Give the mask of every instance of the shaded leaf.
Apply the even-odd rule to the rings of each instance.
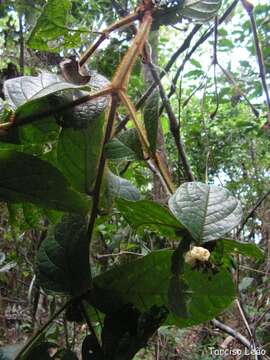
[[[75,296],[79,295],[89,289],[91,282],[91,277],[89,265],[89,245],[87,237],[87,230],[85,218],[79,215],[65,215],[62,219],[50,232],[47,237],[42,243],[39,249],[36,260],[38,278],[42,287],[47,290],[70,295]]]
[[[92,335],[87,335],[83,341],[82,346],[82,360],[103,360],[104,358],[103,354],[100,349],[100,347],[98,347],[96,342],[96,338],[91,334]]]
[[[58,210],[85,213],[89,210],[89,201],[80,194],[74,191],[70,186],[61,172],[50,164],[31,155],[11,150],[0,150],[0,197],[3,201],[20,202],[30,202],[42,206]]]
[[[184,235],[177,248],[173,253],[171,260],[171,271],[172,275],[169,283],[168,294],[168,305],[171,312],[176,315],[180,317],[185,319],[189,317],[188,310],[188,301],[191,299],[188,295],[188,285],[183,278],[183,274],[185,269],[185,260],[184,256],[186,252],[190,249],[190,245],[192,240],[188,233]]]
[[[106,144],[105,153],[106,158],[112,160],[121,160],[123,159],[132,160],[136,159],[136,155],[132,149],[131,149],[119,140],[119,139],[116,138],[111,140]]]
[[[127,222],[136,230],[141,230],[148,229],[152,231],[155,231],[165,236],[175,237],[177,230],[184,228],[179,221],[171,214],[169,210],[156,202],[151,201],[147,200],[133,201],[129,201],[122,199],[116,199],[116,205],[118,209]]]
[[[226,189],[215,186],[209,186],[203,183],[197,182],[193,182],[189,183],[186,183],[179,187],[175,193],[169,198],[169,208],[175,216],[190,232],[195,240],[199,242],[204,242],[217,239],[230,231],[240,223],[242,215],[242,211],[240,202],[232,196],[230,192]]]
[[[124,304],[132,304],[142,312],[154,305],[168,307],[168,290],[171,277],[171,261],[172,251],[163,250],[152,252],[151,254],[125,265],[120,266],[99,276],[94,279],[94,284],[100,289],[106,289],[107,292],[111,291],[119,296]],[[187,310],[188,316],[186,319],[178,317],[172,314],[168,316],[164,324],[171,325],[176,325],[180,327],[187,327],[207,321],[218,315],[222,311],[233,301],[235,294],[231,275],[226,269],[222,268],[216,273],[193,270],[189,265],[185,264],[183,275],[183,279],[188,286],[190,299],[187,305]],[[102,307],[102,297],[99,302]]]
[[[61,349],[55,354],[54,359],[57,360],[78,360],[78,358],[76,354],[72,351],[67,349]]]
[[[51,360],[51,358],[49,354],[49,349],[53,346],[49,343],[47,342],[43,342],[33,347],[28,351],[27,350],[27,355],[25,355],[23,356],[23,360],[38,360],[36,359],[43,360]]]
[[[240,254],[244,256],[251,257],[255,259],[260,261],[264,259],[264,254],[260,248],[256,245],[253,243],[245,243],[241,242],[231,239],[219,239],[216,243],[216,245],[214,251],[217,252],[221,253],[224,255]]]
[[[91,121],[87,129],[76,129],[78,130],[68,128],[62,129],[59,139],[57,150],[57,154],[58,164],[60,169],[75,188],[81,192],[90,193],[95,182],[103,137],[104,113],[96,119]]]
[[[187,303],[188,299],[186,291],[188,290],[188,287],[184,281],[177,276],[173,275],[170,280],[168,292],[168,305],[171,312],[177,316],[181,317],[182,318],[187,319],[189,315],[188,316],[187,307]]]
[[[132,128],[125,131],[123,131],[119,134],[118,139],[126,146],[133,151],[137,160],[141,160],[144,159],[143,152],[137,130],[134,128]]]
[[[140,194],[137,188],[134,186],[127,180],[116,175],[110,171],[108,171],[107,174],[107,181],[109,194],[113,197],[120,198],[128,200],[137,200],[140,198]]]

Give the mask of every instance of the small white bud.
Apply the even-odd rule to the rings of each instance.
[[[210,252],[206,249],[202,247],[198,247],[194,246],[192,249],[185,254],[185,262],[191,265],[194,265],[196,261],[199,261],[204,262],[208,261],[210,256]]]

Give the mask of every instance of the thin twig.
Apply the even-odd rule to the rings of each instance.
[[[127,251],[122,251],[118,253],[104,254],[97,254],[96,257],[98,259],[106,258],[111,257],[116,257],[124,255],[129,255],[140,256],[144,256],[144,254],[138,253]]]
[[[80,303],[81,310],[83,314],[87,324],[90,332],[92,336],[92,338],[95,342],[95,347],[99,348],[101,351],[101,346],[98,338],[95,331],[93,326],[89,317],[83,300]]]
[[[87,233],[89,245],[91,241],[97,214],[98,216],[98,207],[99,203],[101,186],[105,167],[106,160],[105,155],[105,147],[108,141],[110,140],[117,107],[118,99],[117,95],[113,94],[111,101],[110,110],[108,116],[107,124],[103,143],[100,158],[97,175],[95,185],[93,192],[93,202],[92,207]]]
[[[173,79],[173,84],[168,95],[169,98],[175,93],[176,85],[179,78],[187,62],[192,56],[199,46],[203,44],[213,33],[215,31],[215,27],[213,25],[213,27],[206,31],[196,42],[191,49],[187,53],[182,63],[178,69]],[[233,12],[239,1],[240,0],[234,0],[224,13],[219,19],[218,21],[218,25],[221,25],[231,14]]]
[[[253,113],[256,117],[259,117],[259,113],[258,111],[249,100],[247,96],[242,90],[229,72],[219,63],[217,63],[217,64],[229,82],[230,83],[233,85],[239,94],[240,95],[245,99],[247,103],[250,107]]]
[[[247,338],[237,331],[229,326],[215,319],[212,320],[213,325],[226,333],[232,336],[236,339],[242,344],[249,349],[251,348],[251,344],[249,340]]]
[[[173,111],[169,100],[166,94],[162,84],[153,63],[149,60],[148,64],[151,71],[152,76],[156,84],[158,85],[160,94],[162,101],[167,113],[169,121],[170,126],[170,130],[174,138],[176,146],[178,151],[179,157],[181,160],[186,176],[189,181],[194,181],[195,179],[190,166],[185,150],[184,146],[183,141],[180,134],[180,126],[177,120]]]
[[[243,6],[247,12],[250,18],[251,25],[254,41],[259,68],[259,72],[263,88],[265,93],[268,112],[268,118],[267,123],[270,124],[270,99],[269,92],[266,80],[266,74],[264,60],[260,42],[257,29],[256,22],[254,15],[253,8],[254,10],[254,5],[247,0],[241,0]]]
[[[80,66],[83,66],[90,57],[108,36],[110,33],[117,29],[122,28],[122,27],[130,24],[134,21],[138,19],[139,19],[140,15],[139,12],[135,12],[126,16],[126,17],[116,22],[103,31],[101,35],[96,41],[83,55],[80,60],[79,63]]]
[[[24,74],[24,43],[23,26],[23,15],[21,14],[19,14],[19,35],[20,53],[20,58],[19,62],[20,68],[20,75],[23,76]]]
[[[258,359],[258,355],[256,351],[256,335],[254,329],[251,329],[250,324],[249,326],[248,316],[245,310],[243,305],[241,303],[240,296],[237,300],[236,298],[236,303],[239,310],[239,312],[242,318],[246,328],[250,337],[251,342],[250,340],[251,349],[254,350],[254,356],[256,360]]]
[[[175,62],[182,53],[189,47],[190,43],[194,36],[199,30],[201,27],[201,25],[195,25],[195,26],[186,38],[181,46],[171,57],[167,64],[161,72],[160,75],[160,79],[162,79],[169,71]],[[156,88],[157,84],[153,82],[138,101],[135,106],[136,110],[140,109],[145,103],[146,101],[152,93],[155,88]],[[127,123],[129,119],[129,116],[126,116],[118,126],[116,130],[116,133],[118,133],[124,128]]]
[[[71,302],[72,301],[67,301],[49,320],[41,327],[31,339],[27,342],[16,356],[14,360],[20,360],[21,356],[26,352],[35,341],[44,331],[47,327],[51,325],[54,320],[66,309]]]
[[[258,200],[252,208],[248,213],[237,232],[237,238],[240,234],[240,233],[243,229],[245,225],[249,219],[250,218],[251,218],[262,203],[270,194],[270,190],[269,190],[259,199]]]

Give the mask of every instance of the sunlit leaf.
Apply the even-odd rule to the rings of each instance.
[[[58,51],[65,46],[70,47],[74,47],[80,43],[80,30],[73,30],[67,27],[67,22],[69,13],[71,9],[71,0],[48,0],[44,7],[42,12],[38,19],[36,24],[31,33],[28,39],[27,44],[31,48],[40,50],[45,51]]]

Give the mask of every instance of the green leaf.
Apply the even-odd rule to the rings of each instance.
[[[72,129],[66,128],[62,129],[59,139],[57,153],[58,164],[60,169],[75,188],[81,192],[90,193],[95,182],[103,137],[104,113],[97,118],[92,120],[89,124],[88,128],[84,129]]]
[[[214,250],[216,252],[220,252],[224,255],[240,254],[244,256],[251,257],[261,262],[264,258],[264,254],[260,248],[253,243],[247,243],[239,242],[235,240],[231,239],[220,239],[216,242],[216,246]]]
[[[205,22],[211,20],[217,13],[222,3],[222,0],[178,0],[174,1],[167,1],[164,6],[161,1],[159,7],[154,14],[153,30],[157,29],[161,25],[171,25],[175,24],[180,21],[184,17],[188,18],[197,22]]]
[[[49,354],[49,350],[52,345],[48,342],[42,342],[36,346],[32,347],[23,357],[23,360],[37,360],[35,359],[44,360],[50,360],[51,358]]]
[[[82,89],[89,90],[91,89],[90,85],[86,85],[82,86],[73,84],[65,81],[59,76],[55,74],[46,72],[42,72],[37,76],[24,76],[7,80],[4,83],[4,94],[10,106],[15,109],[32,100],[38,99],[66,90]]]
[[[89,263],[89,244],[87,234],[86,219],[79,215],[65,215],[62,219],[50,232],[47,237],[42,243],[39,249],[36,260],[37,270],[37,277],[42,287],[47,290],[74,296],[78,296],[88,290],[91,284],[91,277]]]
[[[134,152],[136,161],[137,160],[141,160],[144,159],[143,152],[137,130],[134,128],[132,128],[125,131],[123,131],[119,134],[118,138],[121,143],[122,143]]]
[[[218,41],[218,45],[221,47],[223,47],[231,49],[235,46],[234,45],[232,41],[226,38],[224,38]]]
[[[130,226],[131,226],[136,230],[141,230],[148,229],[159,233],[162,235],[175,238],[177,231],[183,229],[183,227],[179,221],[171,214],[169,210],[156,202],[151,201],[147,200],[133,201],[129,201],[122,199],[116,199],[116,206]]]
[[[153,252],[149,255],[125,265],[120,266],[99,276],[94,279],[94,285],[99,289],[104,289],[107,294],[111,292],[119,297],[124,304],[132,304],[141,311],[148,309],[155,305],[168,307],[168,290],[171,277],[171,259],[173,252],[166,250]],[[167,318],[164,325],[176,325],[180,327],[187,327],[208,321],[216,316],[230,305],[235,296],[234,286],[232,280],[231,275],[226,269],[222,268],[215,273],[208,271],[202,271],[194,270],[186,264],[185,265],[182,276],[188,287],[189,293],[189,301],[187,305],[187,318],[181,318],[176,316],[171,313]],[[102,307],[103,297],[99,299],[100,308]]]
[[[191,59],[190,62],[192,65],[196,67],[201,69],[202,67],[201,63],[195,59]]]
[[[217,13],[222,3],[222,0],[185,0],[184,5],[181,11],[182,16],[189,18],[198,22],[205,22],[211,20]]]
[[[144,108],[143,114],[144,122],[147,134],[147,138],[149,139],[150,147],[150,148],[153,154],[154,153],[156,149],[157,136],[158,132],[159,109],[159,94],[157,90],[155,90],[147,100],[145,105]]]
[[[88,200],[80,194],[74,191],[60,171],[47,162],[41,160],[34,156],[19,152],[10,150],[0,150],[0,199],[7,202],[30,202],[40,206],[58,210],[85,213],[88,211],[90,204]]]
[[[240,223],[242,215],[241,205],[237,199],[232,196],[230,192],[226,189],[215,186],[209,186],[203,183],[197,182],[193,182],[189,183],[185,183],[179,187],[175,193],[169,198],[169,208],[175,216],[189,231],[195,240],[197,240],[199,243],[218,239],[233,229]]]
[[[120,160],[124,159],[128,160],[132,160],[136,159],[136,155],[132,149],[131,149],[119,140],[119,139],[116,138],[111,140],[106,144],[105,153],[106,158],[112,160]]]
[[[120,198],[128,200],[139,200],[140,196],[138,189],[134,186],[127,180],[116,175],[110,171],[108,171],[107,174],[107,182],[108,190],[109,194],[113,197]]]
[[[76,30],[69,29],[66,25],[70,9],[71,9],[71,0],[48,0],[41,14],[38,19],[36,24],[31,33],[28,39],[27,44],[30,48],[36,49],[44,51],[58,51],[64,47],[73,47],[77,46],[80,42],[80,31]]]

